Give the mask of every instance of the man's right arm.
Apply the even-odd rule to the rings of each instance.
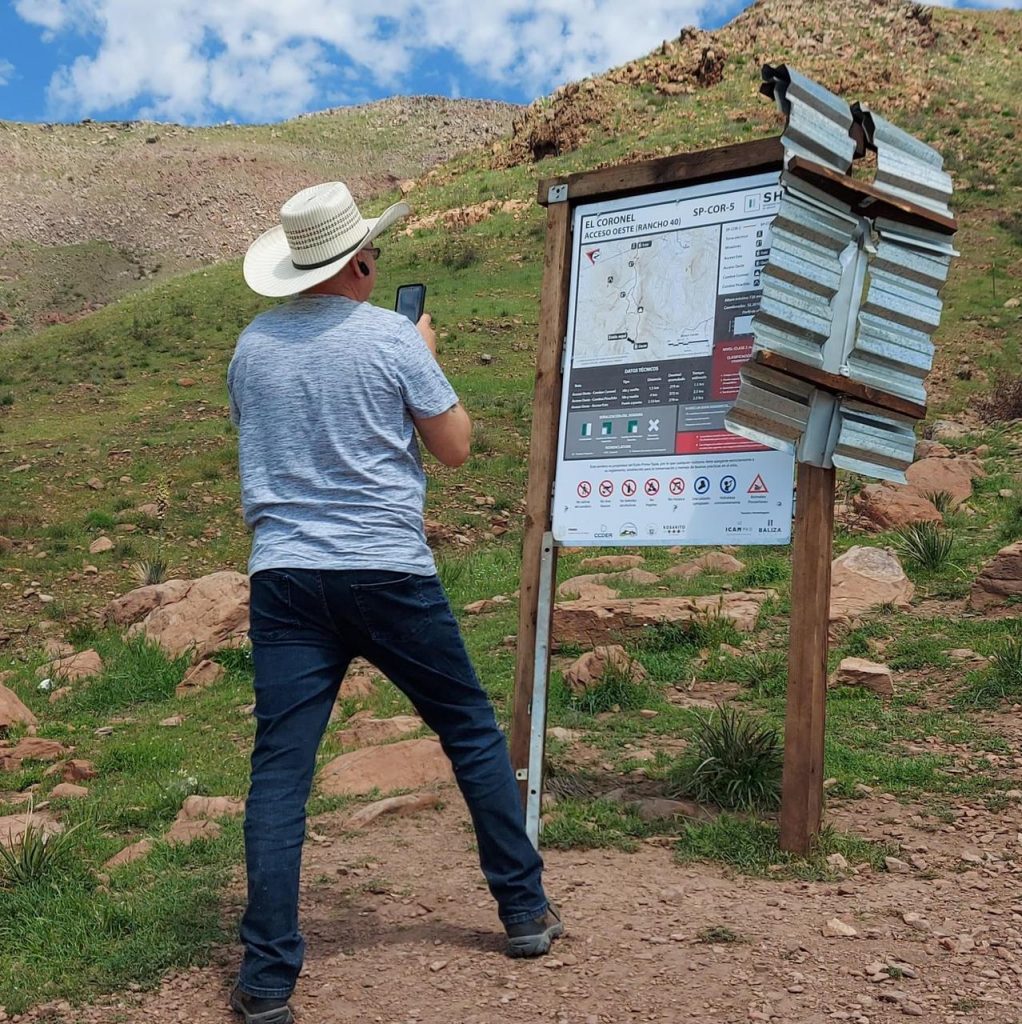
[[[471,419],[459,402],[442,414],[426,418],[413,418],[417,430],[427,449],[444,465],[453,468],[460,466],[466,461],[470,453]]]

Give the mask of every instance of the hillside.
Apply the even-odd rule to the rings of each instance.
[[[420,174],[465,149],[506,133],[514,107],[493,102],[410,96],[321,112],[274,125],[197,128],[142,122],[34,124],[0,123],[0,334],[80,315],[148,282],[238,255],[272,217],[286,197],[311,182],[338,177],[350,182],[360,195],[370,196]]]
[[[895,0],[761,0],[714,34],[687,30],[649,55],[508,114],[508,132],[417,177],[413,220],[383,237],[377,300],[388,305],[399,282],[423,279],[439,336],[439,358],[474,420],[473,455],[458,471],[429,464],[428,531],[472,656],[505,724],[510,707],[545,214],[535,202],[537,178],[773,135],[782,120],[758,91],[761,62],[787,62],[935,144],[955,178],[960,252],[947,287],[925,435],[928,471],[967,470],[967,487],[926,486],[931,542],[869,518],[864,479],[841,474],[835,550],[890,548],[902,562],[913,596],[881,601],[835,632],[830,668],[851,657],[884,664],[894,693],[849,685],[828,692],[827,829],[812,857],[795,861],[779,851],[769,801],[757,818],[719,792],[662,814],[722,702],[767,729],[783,727],[791,552],[782,546],[733,549],[742,568],[691,573],[699,549],[634,549],[643,572],[606,579],[621,596],[707,598],[756,589],[764,603],[749,633],[714,615],[632,637],[626,650],[646,676],[614,675],[580,695],[564,679],[581,646],[562,644],[553,666],[549,757],[556,781],[543,837],[552,890],[567,909],[568,937],[546,964],[509,967],[502,959],[460,802],[363,829],[348,818],[368,797],[314,796],[304,893],[310,957],[298,1008],[305,1020],[497,1021],[544,1018],[580,1024],[621,1020],[898,1022],[904,1016],[969,1024],[1016,1024],[1022,959],[1018,891],[1022,826],[1022,651],[1013,596],[988,611],[970,602],[973,582],[1007,544],[1022,563],[1022,151],[1022,13],[934,9]],[[244,649],[215,655],[223,676],[207,689],[177,695],[189,660],[168,658],[103,621],[103,607],[157,568],[178,579],[245,567],[250,539],[240,519],[235,438],[226,416],[225,371],[239,329],[267,303],[246,290],[237,257],[140,288],[87,316],[0,344],[0,678],[38,715],[37,733],[96,766],[85,798],[61,796],[47,763],[12,757],[24,727],[0,739],[0,816],[32,799],[78,832],[58,877],[0,894],[0,1017],[46,1001],[27,1022],[228,1020],[222,1003],[236,960],[230,944],[242,890],[239,819],[189,847],[160,842],[189,795],[243,797],[251,735],[251,661]],[[341,695],[321,753],[324,761],[352,747],[346,729],[410,710],[393,688],[379,683]],[[105,668],[55,697],[44,685],[53,654],[96,650]],[[261,175],[256,164],[224,160],[219,184],[231,224],[255,232],[241,171]],[[316,118],[244,131],[279,174],[287,151]],[[207,256],[240,241],[197,203],[188,215],[209,227]],[[557,582],[596,571],[589,550],[564,551]],[[223,128],[176,138],[205,162]],[[123,130],[136,160],[161,151],[141,127]],[[156,840],[147,857],[112,869],[107,860],[142,839]],[[357,171],[375,182],[402,175],[366,154]],[[394,186],[368,204],[372,214],[401,194]]]

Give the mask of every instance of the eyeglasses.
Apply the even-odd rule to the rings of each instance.
[[[374,246],[363,248],[360,252],[372,256],[374,261],[378,261],[381,254],[381,248]]]

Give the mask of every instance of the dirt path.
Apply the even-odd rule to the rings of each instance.
[[[1022,984],[1022,866],[1010,858],[1022,849],[1022,805],[1016,802],[998,814],[962,806],[957,821],[937,827],[890,800],[859,800],[837,808],[832,817],[842,829],[873,821],[873,836],[898,836],[906,857],[925,858],[906,873],[864,874],[833,883],[774,882],[730,876],[719,867],[676,865],[668,848],[651,840],[633,854],[611,851],[547,852],[547,886],[563,906],[569,932],[549,957],[529,963],[505,959],[493,907],[477,872],[465,807],[453,796],[446,809],[416,818],[379,822],[361,835],[343,835],[338,814],[321,817],[313,826],[320,841],[307,843],[302,917],[308,943],[307,963],[294,1003],[299,1022],[322,1024],[491,1024],[545,1020],[578,1024],[785,1021],[813,1024],[837,1019],[869,1024],[917,1016],[928,1021],[1018,1022]],[[224,1005],[238,953],[229,948],[211,966],[168,978],[159,993],[123,995],[108,1006],[74,1010],[42,1006],[24,1018],[111,1024],[234,1021]],[[700,931],[729,927],[742,941],[717,946],[698,939]],[[835,916],[857,929],[856,937],[825,937],[823,928]],[[891,965],[882,982],[866,977],[876,964]]]

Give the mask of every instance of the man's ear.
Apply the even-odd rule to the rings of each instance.
[[[367,263],[361,260],[357,260],[357,265],[363,276],[368,277],[370,273],[370,269]]]

